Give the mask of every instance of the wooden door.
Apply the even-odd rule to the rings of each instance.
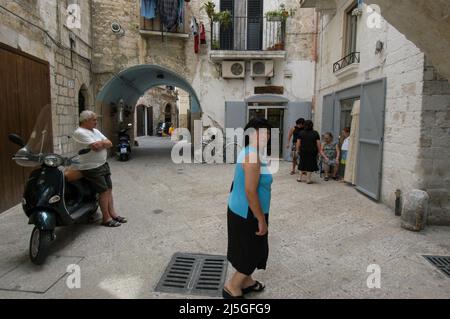
[[[143,136],[145,136],[145,106],[139,105],[136,110],[137,114],[136,119],[137,135],[138,137]]]
[[[0,212],[5,210],[19,203],[22,197],[24,186],[31,169],[19,166],[11,159],[19,147],[8,140],[8,133],[16,133],[22,136],[26,142],[32,131],[36,120],[42,108],[51,103],[49,68],[48,63],[0,43],[0,165],[2,172],[0,179]],[[51,125],[48,140],[53,145]],[[48,114],[50,126],[52,121],[51,114]]]

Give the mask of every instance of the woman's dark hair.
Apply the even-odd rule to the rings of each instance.
[[[327,135],[332,139],[333,139],[333,134],[331,132],[328,132],[324,134]]]
[[[272,127],[268,121],[266,119],[262,118],[255,118],[251,120],[250,120],[244,129],[244,134],[249,129],[253,129],[258,130],[262,128],[268,129],[269,133]],[[250,142],[250,139],[248,135],[245,135],[245,146],[248,146]]]
[[[304,125],[305,123],[305,119],[303,118],[299,118],[296,122],[297,125]]]
[[[304,129],[308,131],[314,130],[313,129],[314,126],[312,121],[311,120],[307,120],[306,122],[305,120]]]

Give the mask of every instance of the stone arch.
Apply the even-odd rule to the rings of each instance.
[[[114,123],[111,119],[114,114],[114,107],[120,99],[127,105],[135,106],[138,100],[145,92],[154,87],[161,86],[173,86],[181,89],[189,93],[190,97],[190,119],[188,124],[189,128],[193,127],[193,121],[201,118],[202,110],[199,99],[195,91],[189,82],[184,77],[169,69],[158,65],[145,64],[130,67],[114,75],[101,89],[97,95],[96,100],[96,106],[101,112],[103,116],[102,123],[102,128],[106,133],[112,135],[115,129]]]

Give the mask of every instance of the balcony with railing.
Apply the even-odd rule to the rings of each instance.
[[[183,10],[183,16],[181,19],[182,23],[177,24],[175,27],[168,31],[162,24],[159,16],[154,17],[156,18],[150,19],[144,18],[142,15],[140,18],[140,34],[143,36],[164,36],[182,38],[189,38],[190,27],[188,23],[185,18],[185,13]]]
[[[273,59],[280,58],[285,59],[285,45],[286,23],[283,19],[272,19],[265,17],[233,17],[231,25],[227,27],[217,22],[212,23],[211,28],[211,59],[240,58],[269,58]]]
[[[360,59],[360,52],[352,52],[340,60],[334,63],[333,66],[333,72],[336,76],[340,76],[352,74],[357,72],[359,67]]]

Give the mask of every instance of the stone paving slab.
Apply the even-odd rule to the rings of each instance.
[[[34,265],[28,260],[23,262],[0,277],[0,290],[11,291],[19,291],[37,293],[45,293],[57,282],[67,274],[67,267],[72,264],[78,264],[83,258],[76,257],[49,256],[47,262],[41,266]]]

